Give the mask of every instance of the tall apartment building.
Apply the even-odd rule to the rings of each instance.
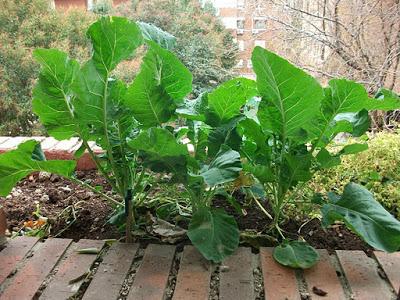
[[[95,0],[53,0],[54,5],[53,3],[54,8],[64,9],[75,8],[83,8],[87,10],[92,10],[97,1]],[[112,0],[113,5],[117,5],[128,0]]]
[[[257,1],[235,0],[209,0],[208,2],[214,5],[217,14],[226,28],[231,30],[233,35],[237,42],[239,50],[238,63],[236,67],[238,73],[246,77],[254,78],[254,74],[252,70],[251,54],[254,47],[257,46],[266,47],[267,42],[272,36],[272,32],[268,30],[269,23],[265,13],[266,6],[260,0],[258,5]]]
[[[298,64],[317,65],[322,63],[321,56],[321,46],[310,38],[306,38],[290,34],[280,22],[295,26],[306,30],[321,26],[315,22],[311,24],[305,20],[306,14],[300,18],[293,14],[294,9],[289,9],[286,5],[308,12],[312,11],[317,14],[322,9],[318,7],[319,1],[313,0],[289,0],[283,1],[278,5],[274,4],[274,1],[260,0],[203,0],[203,3],[209,2],[215,7],[216,13],[221,19],[226,28],[230,29],[237,42],[239,50],[239,60],[236,67],[237,73],[246,77],[254,78],[254,74],[252,69],[251,54],[254,47],[259,46],[269,49],[289,59]]]

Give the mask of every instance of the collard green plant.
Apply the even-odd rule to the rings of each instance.
[[[367,111],[378,109],[389,110],[400,108],[400,100],[393,92],[383,90],[371,99],[361,85],[344,79],[333,79],[325,89],[312,77],[275,54],[258,47],[253,52],[253,65],[258,81],[241,78],[231,79],[209,93],[205,93],[192,101],[186,98],[192,89],[192,75],[170,51],[174,44],[174,37],[148,24],[131,22],[121,17],[102,17],[88,28],[87,35],[92,44],[92,57],[82,65],[57,49],[37,49],[33,55],[42,67],[39,79],[33,91],[33,109],[50,135],[59,140],[78,137],[83,145],[74,153],[77,159],[87,150],[117,197],[104,196],[125,213],[115,215],[114,219],[126,219],[126,241],[132,241],[132,230],[138,213],[136,209],[148,192],[146,179],[148,171],[169,174],[170,182],[182,185],[190,199],[193,214],[189,226],[188,235],[191,241],[207,259],[218,262],[234,252],[239,243],[239,230],[234,218],[212,205],[214,196],[221,193],[221,188],[238,177],[242,169],[256,178],[263,188],[272,208],[272,229],[277,231],[284,243],[273,252],[276,260],[285,265],[300,268],[310,267],[318,258],[318,253],[303,241],[288,241],[280,227],[283,220],[285,207],[300,187],[311,179],[316,171],[340,165],[341,157],[363,151],[368,147],[363,143],[348,144],[333,154],[327,147],[341,132],[358,138],[367,131],[370,123]],[[321,207],[324,227],[339,219],[376,249],[394,251],[400,248],[400,224],[378,204],[364,187],[350,183],[345,188],[342,196],[315,197],[315,203]],[[42,171],[56,173],[79,183],[73,174],[75,161],[46,161],[38,142],[28,140],[16,149],[0,156],[0,195],[7,195],[15,184],[31,172]],[[133,56],[137,48],[143,46],[147,49],[139,73],[129,85],[113,76],[113,71],[120,62]],[[100,155],[95,155],[89,145],[92,140],[105,151]],[[183,136],[187,137],[194,149],[190,153],[182,141]],[[229,197],[230,204],[240,213],[240,205]],[[183,119],[187,119],[187,128],[175,128]],[[258,104],[253,98],[257,96],[262,97]]]
[[[341,156],[360,152],[369,148],[363,143],[356,143],[345,146],[336,153],[331,153],[327,147],[339,133],[344,133],[360,138],[368,129],[370,124],[368,110],[392,110],[400,107],[400,100],[392,93],[383,89],[375,98],[370,98],[362,85],[343,79],[333,79],[325,89],[312,77],[275,54],[257,46],[253,53],[252,60],[257,79],[257,88],[261,98],[256,115],[239,122],[237,128],[243,139],[241,154],[245,161],[243,168],[255,177],[264,188],[273,211],[272,227],[280,234],[285,243],[275,250],[275,258],[283,264],[294,267],[308,267],[317,261],[318,255],[307,255],[306,265],[298,263],[295,252],[302,254],[311,253],[308,244],[287,241],[280,227],[286,205],[296,194],[297,189],[308,182],[317,170],[329,168],[340,164]],[[329,195],[328,199],[319,202],[322,207],[323,225],[326,226],[338,220],[343,222],[369,244],[378,249],[388,251],[395,251],[400,248],[400,223],[382,208],[364,187],[354,184],[350,184],[345,187],[342,197]],[[296,261],[283,254],[291,252]]]
[[[141,197],[145,196],[145,171],[137,151],[128,146],[128,140],[138,135],[151,126],[162,126],[171,119],[175,108],[191,90],[192,75],[176,57],[162,46],[173,47],[174,37],[149,24],[135,23],[119,17],[103,17],[89,27],[87,35],[92,45],[92,57],[81,66],[77,61],[70,59],[66,53],[55,49],[38,49],[34,51],[34,56],[41,66],[40,76],[33,92],[33,110],[50,135],[60,140],[78,137],[82,142],[82,146],[74,156],[79,157],[86,149],[89,153],[117,196],[113,203],[125,208],[127,240],[132,240],[131,231],[135,218],[135,208]],[[18,149],[0,156],[0,164],[2,176],[1,194],[6,196],[17,181],[33,171],[47,171],[78,181],[73,177],[74,161],[45,161],[43,155],[39,158],[35,154],[40,146],[32,140],[21,145]],[[136,48],[143,45],[148,48],[141,69],[133,82],[128,84],[113,77],[113,71],[120,62],[133,56]],[[94,141],[106,152],[100,156],[94,154],[89,145],[89,141]]]
[[[102,17],[88,28],[87,35],[92,44],[92,58],[82,65],[57,49],[36,49],[33,55],[42,67],[39,79],[33,92],[33,109],[50,135],[60,140],[78,137],[83,143],[74,156],[79,157],[86,150],[117,195],[117,199],[110,199],[118,206],[112,221],[119,222],[125,218],[127,242],[132,240],[131,232],[137,215],[136,209],[148,192],[145,180],[147,170],[170,173],[174,182],[182,183],[187,190],[192,204],[193,216],[189,228],[189,237],[206,258],[219,262],[236,249],[239,242],[239,231],[233,217],[229,216],[222,210],[212,208],[211,203],[218,187],[236,178],[241,168],[240,154],[221,141],[203,144],[195,158],[190,155],[186,146],[179,141],[179,135],[173,133],[168,123],[177,119],[177,108],[185,106],[185,98],[192,90],[192,76],[186,68],[170,51],[175,42],[174,37],[149,24],[131,22],[126,19],[117,17]],[[38,170],[52,172],[77,181],[73,176],[75,161],[43,161],[36,158],[35,152],[39,145],[30,140],[18,148],[0,157],[1,172],[3,176],[1,195],[7,194],[15,183],[31,172]],[[232,118],[239,114],[240,107],[248,100],[247,92],[254,94],[255,86],[248,87],[240,80],[228,83],[210,95],[210,109],[207,113],[207,119],[217,130],[220,125],[229,123]],[[147,49],[140,70],[132,82],[128,84],[113,77],[113,71],[120,62],[131,57],[136,49],[143,44]],[[89,146],[89,141],[94,141],[106,152],[101,155],[95,155]],[[205,147],[213,148],[213,155],[201,156]],[[230,107],[232,101],[236,101],[234,107]],[[230,126],[228,130],[233,131],[234,126]],[[236,91],[241,93],[235,98]],[[124,206],[124,214],[120,213]]]
[[[176,111],[178,115],[188,120],[188,127],[185,132],[194,148],[193,153],[189,153],[185,145],[179,143],[180,134],[176,132],[171,132],[166,128],[151,128],[137,136],[128,143],[130,147],[141,152],[144,163],[153,171],[164,171],[172,174],[173,181],[183,185],[189,196],[193,213],[189,226],[188,235],[191,241],[207,259],[219,262],[234,252],[239,243],[239,231],[235,220],[223,210],[212,207],[212,200],[223,185],[236,179],[242,169],[239,151],[241,140],[234,129],[241,117],[241,109],[256,93],[256,87],[253,81],[242,78],[237,78],[226,82],[209,94],[204,94],[194,100],[184,100]],[[231,203],[237,208],[238,203]]]

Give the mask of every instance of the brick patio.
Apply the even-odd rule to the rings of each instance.
[[[122,299],[172,299],[176,300],[197,299],[208,299],[210,293],[219,294],[219,298],[213,297],[209,299],[240,300],[245,299],[264,299],[261,295],[265,294],[265,299],[357,299],[363,300],[376,299],[383,300],[396,298],[395,292],[400,286],[400,253],[387,254],[380,252],[374,252],[374,258],[369,258],[363,251],[338,251],[330,256],[325,250],[320,250],[321,260],[314,268],[304,271],[294,270],[282,267],[273,261],[270,248],[261,248],[259,255],[252,253],[250,248],[239,248],[237,252],[223,263],[223,267],[217,267],[204,260],[192,246],[185,246],[182,252],[174,246],[149,244],[144,250],[137,244],[114,243],[111,247],[105,247],[101,260],[94,254],[80,254],[75,250],[86,248],[103,248],[104,241],[84,240],[77,242],[67,239],[47,239],[44,243],[35,238],[19,237],[10,241],[7,247],[0,252],[0,300],[47,299],[67,299],[77,294],[84,299],[117,299],[120,294],[124,295]],[[219,277],[217,284],[209,284],[212,277]],[[90,275],[82,276],[90,270]],[[322,297],[321,291],[328,293]],[[173,288],[166,288],[172,284]]]

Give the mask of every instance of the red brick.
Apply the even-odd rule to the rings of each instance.
[[[227,267],[227,271],[220,272],[220,282],[219,295],[221,300],[244,299],[254,299],[254,295],[252,255],[250,248],[238,248],[236,252],[224,261],[223,264]]]
[[[95,162],[94,162],[89,154],[90,153],[85,153],[78,159],[77,166],[77,170],[90,170],[95,169],[97,168]]]
[[[87,300],[91,299],[96,300],[100,300],[117,299],[124,280],[129,270],[136,252],[138,248],[138,244],[115,243],[111,247],[100,265],[85,294],[82,299]]]
[[[330,261],[330,256],[326,250],[318,250],[320,257],[320,261],[313,267],[304,271],[304,277],[309,289],[310,294],[312,295],[312,299],[342,300],[346,299],[344,291],[339,279],[336,274],[336,270],[333,266]],[[320,296],[312,292],[313,286],[326,292],[327,292],[327,296]]]
[[[393,296],[389,288],[381,277],[379,276],[378,271],[377,264],[373,259],[369,257],[362,251],[351,251],[337,250],[336,252],[350,287],[353,294],[353,299],[357,300],[372,299],[391,299]]]
[[[38,238],[30,237],[18,237],[13,239],[8,243],[6,248],[0,252],[0,285],[7,278],[16,267],[19,262],[20,262],[36,243],[38,240]]]
[[[198,251],[194,246],[185,246],[182,256],[173,297],[173,300],[185,300],[190,299],[207,300],[209,295],[211,272],[211,265]]]
[[[175,250],[174,246],[150,244],[147,248],[141,265],[137,273],[129,294],[127,298],[129,300],[160,300],[164,299],[166,287],[167,286],[169,274],[174,256]]]
[[[28,299],[32,298],[38,290],[40,286],[49,274],[72,241],[68,239],[48,239],[45,243],[41,245],[39,249],[35,251],[33,257],[29,258],[21,270],[18,271],[10,285],[6,288],[0,298],[3,300]]]
[[[269,299],[274,300],[281,299],[300,300],[300,292],[299,292],[295,273],[293,269],[287,268],[277,263],[274,259],[272,255],[273,248],[261,248],[260,251],[261,266],[262,268],[265,293],[265,299]]]
[[[390,253],[380,252],[376,251],[374,253],[377,260],[386,274],[390,283],[395,290],[396,292],[400,292],[400,252]]]
[[[67,299],[75,294],[83,282],[83,278],[81,281],[69,284],[70,281],[75,279],[87,272],[96,259],[98,254],[79,254],[76,250],[91,248],[96,248],[100,250],[103,246],[105,242],[98,240],[81,240],[77,243],[74,243],[68,250],[66,254],[66,258],[59,264],[57,272],[42,294],[40,299]]]

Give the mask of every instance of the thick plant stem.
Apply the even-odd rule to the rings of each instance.
[[[128,191],[125,198],[125,205],[126,225],[126,242],[128,243],[133,243],[132,230],[134,220],[133,216],[132,199],[132,192],[133,191],[129,190]]]

